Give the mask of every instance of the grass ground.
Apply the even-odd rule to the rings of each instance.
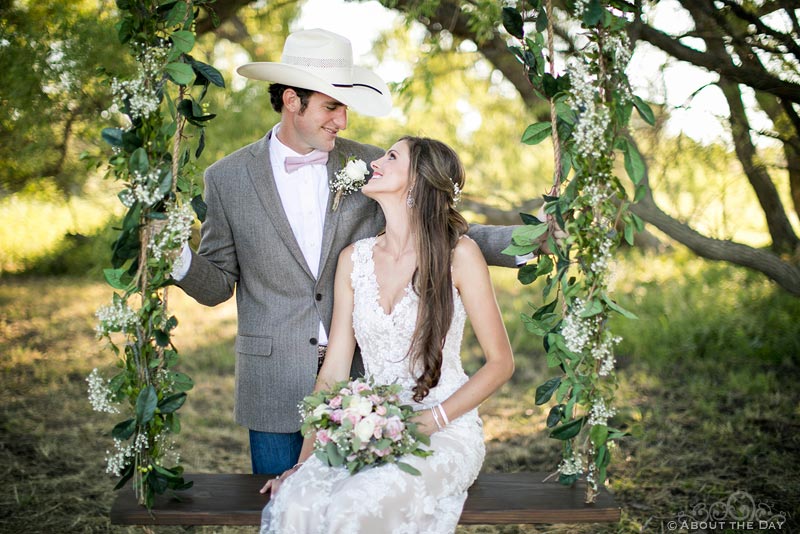
[[[625,338],[618,350],[620,423],[633,434],[615,452],[609,487],[624,510],[621,522],[615,525],[489,526],[461,527],[459,533],[553,533],[670,532],[667,522],[700,507],[749,496],[755,505],[787,516],[782,528],[763,529],[764,533],[800,531],[800,417],[800,321],[800,301],[776,291],[759,277],[728,267],[685,258],[633,257],[618,266],[617,296],[641,318],[617,323],[613,328]],[[140,528],[110,526],[108,518],[115,482],[104,473],[104,453],[110,446],[109,432],[116,419],[92,412],[86,399],[86,377],[94,366],[108,371],[115,361],[93,336],[94,310],[111,299],[108,286],[82,278],[4,278],[0,283],[0,533],[41,533],[142,532]],[[184,427],[178,443],[187,472],[249,472],[249,457],[245,431],[232,423],[234,357],[232,350],[236,321],[233,301],[209,310],[173,289],[169,302],[181,321],[175,338],[182,355],[182,367],[197,383],[182,411]],[[548,376],[538,341],[524,333],[517,318],[536,291],[515,284],[512,273],[499,271],[494,275],[519,367],[512,381],[482,407],[488,441],[485,471],[552,470],[559,460],[558,444],[546,436],[543,423],[548,407],[534,406],[533,391]],[[464,353],[468,368],[477,365],[477,350],[469,333]],[[192,528],[197,533],[255,532],[254,528]],[[742,506],[726,511],[725,521],[745,516]],[[156,532],[186,532],[182,527],[162,527]],[[731,529],[726,532],[760,532],[760,529]]]

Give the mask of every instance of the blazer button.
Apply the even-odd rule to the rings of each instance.
[[[317,345],[317,338],[312,337],[309,341],[311,345]]]
[[[319,293],[317,293],[315,297],[317,301],[321,301],[322,299],[322,295]]]

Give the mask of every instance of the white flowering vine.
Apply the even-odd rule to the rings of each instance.
[[[170,274],[179,260],[181,248],[188,242],[196,218],[202,220],[206,214],[201,191],[186,163],[199,157],[205,145],[205,126],[215,115],[204,113],[202,101],[210,85],[225,87],[219,71],[189,55],[195,44],[194,17],[213,0],[116,0],[120,19],[116,26],[121,43],[128,44],[138,67],[134,76],[128,79],[112,77],[110,83],[115,100],[101,115],[119,125],[104,129],[101,136],[113,148],[109,163],[115,179],[123,185],[117,196],[127,211],[112,250],[112,268],[104,270],[106,280],[115,290],[110,304],[97,310],[97,333],[120,359],[120,372],[107,381],[95,368],[87,379],[89,401],[95,411],[127,416],[112,429],[113,447],[106,452],[106,472],[118,478],[117,490],[131,480],[140,503],[151,509],[158,494],[189,488],[192,482],[184,480],[173,436],[180,431],[179,411],[194,383],[188,376],[176,370],[179,354],[170,337],[178,322],[167,308],[167,289],[172,283]]]
[[[520,269],[518,279],[527,285],[541,279],[544,304],[522,319],[528,331],[542,337],[549,367],[558,373],[536,389],[536,405],[556,400],[547,417],[550,436],[562,442],[563,458],[557,468],[560,483],[571,484],[584,475],[586,482],[586,502],[594,502],[600,485],[605,482],[614,442],[626,434],[614,426],[616,381],[614,348],[621,340],[608,329],[612,312],[635,318],[612,299],[610,283],[614,255],[623,238],[632,245],[634,232],[642,229],[643,222],[627,209],[631,201],[614,169],[616,153],[621,152],[636,195],[640,194],[644,168],[641,156],[627,139],[627,127],[634,106],[645,120],[653,124],[652,110],[640,99],[632,94],[625,71],[632,50],[625,31],[634,4],[615,0],[576,0],[559,22],[566,27],[576,28],[579,48],[565,59],[565,72],[556,73],[553,60],[555,56],[552,1],[527,0],[516,7],[503,8],[503,26],[521,45],[510,47],[524,67],[533,90],[551,103],[551,120],[530,125],[522,136],[523,143],[534,145],[551,136],[554,145],[555,165],[553,187],[544,198],[544,206],[537,216],[523,214],[524,225],[514,232],[513,242],[504,252],[517,256],[533,252],[537,261]]]

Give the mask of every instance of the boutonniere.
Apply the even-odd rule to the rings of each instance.
[[[365,185],[368,172],[367,166],[364,161],[353,156],[346,160],[342,169],[336,172],[333,179],[330,183],[330,187],[335,193],[331,210],[336,211],[343,195],[347,195],[356,191]]]

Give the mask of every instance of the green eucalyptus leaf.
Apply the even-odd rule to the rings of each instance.
[[[634,94],[633,99],[633,103],[642,119],[650,125],[655,125],[655,117],[653,112],[649,105],[642,99]]]
[[[502,23],[507,32],[518,39],[523,39],[524,35],[523,22],[522,16],[516,8],[507,6],[502,8]]]
[[[549,255],[544,255],[539,257],[540,258],[538,263],[536,267],[536,273],[537,277],[542,276],[549,274],[553,270],[554,264],[552,260]]]
[[[596,424],[591,427],[590,433],[590,439],[595,447],[600,447],[605,444],[609,434],[608,428],[606,425]]]
[[[519,269],[517,275],[518,280],[524,285],[527,285],[535,281],[539,277],[536,273],[537,268],[537,264],[526,264]]]
[[[579,474],[570,474],[572,475],[559,474],[558,482],[563,485],[568,486],[572,485],[580,478]]]
[[[123,143],[123,135],[124,131],[120,128],[104,128],[101,133],[102,139],[109,144],[115,147],[122,147]]]
[[[199,221],[204,222],[206,218],[207,212],[207,205],[204,201],[200,195],[195,195],[191,200],[191,205],[193,209],[197,215]]]
[[[548,402],[561,383],[563,377],[559,376],[550,379],[536,389],[535,402],[536,405],[541,405]]]
[[[529,145],[536,145],[551,135],[551,125],[550,121],[531,124],[527,127],[521,139],[522,143]]]
[[[404,462],[396,462],[397,467],[403,471],[412,475],[417,476],[421,476],[421,472],[417,469],[409,464]]]
[[[530,253],[534,250],[534,245],[529,245],[523,246],[511,244],[507,247],[501,251],[502,254],[514,256],[523,256]]]
[[[189,14],[187,4],[183,1],[178,1],[169,12],[167,16],[166,25],[169,26],[182,26],[184,22],[187,18]]]
[[[147,152],[142,148],[140,147],[134,150],[129,160],[129,169],[131,173],[138,173],[143,175],[147,174],[149,167],[149,162]]]
[[[565,412],[564,407],[565,409],[565,404],[559,404],[552,407],[550,411],[546,420],[546,424],[547,428],[552,428],[556,426],[561,420]]]
[[[195,35],[190,31],[181,30],[174,32],[170,35],[175,49],[183,53],[187,53],[191,51],[195,44]]]
[[[174,390],[179,392],[183,391],[187,391],[193,388],[194,384],[193,380],[187,375],[183,373],[179,372],[173,372],[171,375]]]
[[[153,385],[148,385],[140,391],[136,401],[136,421],[140,424],[145,424],[153,418],[158,400],[156,391]]]
[[[525,213],[520,213],[520,217],[524,224],[533,225],[537,225],[544,223],[536,217],[532,215]]]
[[[583,310],[579,315],[582,318],[586,318],[594,316],[602,312],[603,308],[602,304],[599,299],[594,298],[594,299],[588,301],[585,306]]]
[[[185,402],[187,398],[187,394],[184,392],[174,394],[162,400],[158,405],[159,410],[164,414],[172,413],[178,410]]]
[[[590,0],[584,9],[583,18],[584,24],[589,27],[597,25],[603,18],[604,10],[600,0]]]
[[[132,277],[126,273],[126,269],[120,268],[118,269],[104,269],[103,272],[105,279],[113,289],[126,290],[132,281]]]
[[[620,306],[612,299],[605,293],[602,298],[609,308],[615,311],[625,317],[629,319],[638,319],[638,316],[631,312],[625,309]]]
[[[203,62],[197,60],[192,57],[189,57],[189,61],[194,71],[198,76],[220,88],[225,88],[225,83],[222,74],[214,67]]]
[[[536,31],[540,33],[545,32],[547,29],[548,21],[548,17],[545,8],[541,7],[538,12],[536,20]]]
[[[627,142],[627,150],[624,151],[624,166],[628,175],[631,179],[633,183],[637,185],[641,183],[645,175],[645,166],[644,161],[634,142]]]
[[[325,452],[329,464],[334,467],[340,467],[344,462],[344,458],[340,452],[337,445],[332,442],[330,442],[326,445]]]
[[[164,67],[165,71],[172,81],[179,85],[189,85],[193,80],[195,75],[193,69],[189,64],[180,62],[171,62]]]
[[[516,227],[512,233],[512,243],[516,245],[523,246],[531,245],[548,230],[548,225],[543,223],[538,225],[528,225],[528,224]]]
[[[136,426],[136,419],[130,419],[119,423],[113,428],[111,433],[112,437],[119,440],[124,441],[130,438],[133,434],[135,430]]]
[[[561,425],[551,431],[550,436],[552,438],[560,440],[568,440],[574,438],[580,431],[584,421],[583,417]]]

